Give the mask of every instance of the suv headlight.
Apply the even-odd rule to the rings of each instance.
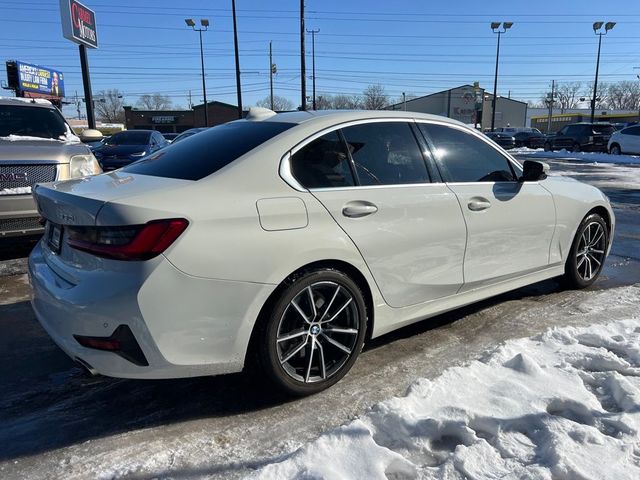
[[[70,158],[70,178],[83,177],[100,173],[102,171],[95,157],[91,154],[84,154],[80,155],[75,155]]]

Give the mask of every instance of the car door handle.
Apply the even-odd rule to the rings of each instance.
[[[363,201],[353,201],[348,203],[344,206],[342,210],[342,214],[347,217],[354,218],[358,218],[373,214],[377,212],[378,210],[377,206],[369,202]]]
[[[479,199],[475,200],[471,200],[468,204],[468,206],[469,210],[474,211],[482,211],[487,209],[491,207],[491,203],[488,200],[484,199],[481,200]]]

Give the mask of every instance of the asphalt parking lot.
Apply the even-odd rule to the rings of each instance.
[[[25,273],[25,258],[34,241],[0,246],[0,325],[4,332],[0,339],[0,446],[0,478],[85,478],[123,476],[131,478],[165,477],[188,478],[203,476],[226,478],[240,476],[359,414],[375,402],[402,393],[416,376],[435,377],[449,366],[461,364],[506,339],[531,335],[555,325],[579,324],[587,320],[574,314],[587,299],[599,290],[640,283],[640,166],[587,164],[576,160],[549,160],[554,174],[570,175],[601,187],[612,201],[618,222],[613,247],[602,276],[588,291],[563,291],[555,280],[546,281],[446,314],[387,335],[369,345],[349,375],[333,388],[313,397],[292,401],[284,399],[247,375],[160,381],[136,381],[87,376],[54,345],[36,321],[28,302],[29,288]]]

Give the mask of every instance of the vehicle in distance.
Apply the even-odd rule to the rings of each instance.
[[[514,136],[508,133],[496,132],[486,132],[485,135],[502,147],[506,149],[510,149],[516,147],[516,142]]]
[[[515,147],[523,147],[535,149],[539,148],[543,148],[546,140],[546,136],[540,132],[526,131],[523,131],[514,133]]]
[[[114,134],[102,142],[102,144],[93,149],[94,154],[104,171],[114,170],[122,167],[140,159],[147,155],[167,146],[170,143],[164,138],[160,132],[153,130],[126,130]]]
[[[82,144],[58,110],[49,101],[41,99],[0,98],[0,238],[36,234],[42,233],[43,229],[32,195],[32,188],[36,183],[73,178],[99,173],[100,169],[94,157],[87,146]]]
[[[192,128],[185,131],[178,135],[172,142],[173,143],[177,143],[175,142],[181,141],[194,135],[203,131],[207,130],[207,127],[198,127],[196,128]]]
[[[565,149],[569,151],[576,152],[584,151],[591,152],[607,152],[607,147],[608,141],[614,130],[613,126],[608,123],[590,123],[586,122],[567,125],[554,135],[548,136],[544,144],[544,151],[551,151]]]
[[[162,133],[162,136],[170,143],[174,141],[180,134],[178,133]]]
[[[40,212],[47,221],[47,232],[29,257],[34,313],[56,343],[90,370],[114,377],[163,378],[220,374],[255,368],[285,392],[297,395],[312,394],[337,382],[352,367],[365,341],[436,314],[558,275],[574,288],[588,286],[597,278],[609,249],[615,222],[610,203],[599,189],[566,177],[547,177],[545,164],[526,160],[524,167],[487,137],[451,119],[409,112],[275,112],[252,109],[247,118],[211,128],[117,171],[85,179],[37,186],[35,193]]]
[[[626,154],[640,154],[640,125],[635,125],[633,126],[627,127],[613,133],[610,138],[608,144],[608,152],[615,155]]]

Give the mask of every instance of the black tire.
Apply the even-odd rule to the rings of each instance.
[[[289,395],[304,396],[317,393],[335,384],[351,369],[363,347],[367,325],[367,314],[363,295],[356,283],[349,276],[337,270],[324,268],[306,272],[287,282],[266,317],[261,323],[256,345],[258,364],[261,370],[274,386]],[[290,340],[282,340],[292,335],[300,335]],[[315,299],[313,306],[309,298]],[[345,349],[339,348],[336,342]]]
[[[562,279],[566,287],[576,289],[586,288],[595,282],[602,270],[606,256],[606,251],[609,244],[609,234],[606,222],[601,215],[594,213],[584,218],[577,230],[565,264],[565,273]],[[586,253],[585,237],[594,239],[599,235],[595,233],[584,234],[588,227],[592,233],[602,231],[602,238],[594,242],[596,249]],[[591,271],[592,275],[586,276],[587,260],[589,265],[594,267]],[[594,254],[594,252],[601,251],[601,254]],[[587,257],[586,261],[582,257]]]
[[[579,143],[575,142],[572,147],[572,152],[581,152],[581,147]]]
[[[613,144],[610,149],[609,152],[610,154],[615,155],[619,155],[622,153],[621,150],[620,146],[617,144]]]
[[[545,142],[544,145],[544,151],[552,151],[552,148],[550,143],[549,142]]]

